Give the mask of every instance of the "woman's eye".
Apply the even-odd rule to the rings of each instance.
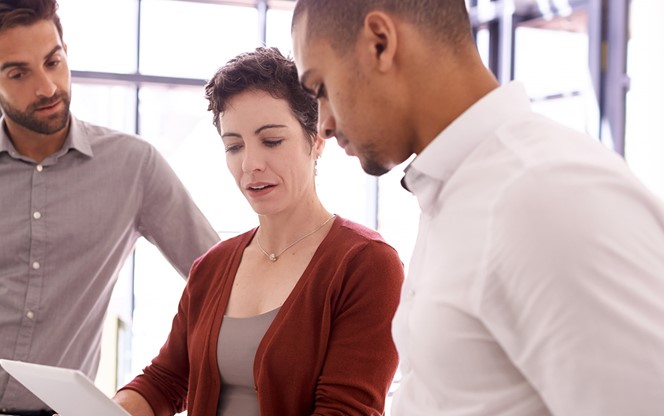
[[[238,152],[241,148],[243,146],[236,144],[234,145],[229,145],[225,147],[225,152],[228,153],[234,153]]]
[[[269,147],[275,147],[279,145],[283,142],[283,139],[267,139],[269,140],[264,140],[264,144]]]

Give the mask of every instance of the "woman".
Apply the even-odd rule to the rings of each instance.
[[[205,88],[210,110],[225,147],[227,164],[238,186],[260,219],[258,228],[218,244],[194,264],[167,342],[149,367],[116,395],[115,400],[135,415],[172,415],[187,409],[189,415],[375,415],[382,414],[387,392],[397,365],[397,355],[391,337],[391,320],[397,307],[404,270],[395,250],[386,244],[376,232],[327,212],[315,192],[314,172],[316,160],[323,152],[324,140],[316,134],[317,102],[300,88],[294,63],[272,48],[260,48],[253,52],[240,55],[221,68]]]

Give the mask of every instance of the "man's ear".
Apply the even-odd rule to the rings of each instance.
[[[372,60],[376,65],[376,69],[383,72],[391,68],[394,63],[397,47],[397,30],[395,22],[391,16],[381,11],[373,11],[368,13],[364,20],[363,26],[361,30],[361,36],[364,36],[365,44],[368,48]]]

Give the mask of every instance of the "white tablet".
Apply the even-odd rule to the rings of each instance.
[[[94,385],[92,381],[80,371],[75,370],[4,359],[0,359],[0,365],[11,375],[61,416],[131,416],[125,410],[113,401]]]

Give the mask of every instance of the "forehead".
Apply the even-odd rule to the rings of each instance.
[[[52,21],[46,20],[41,20],[31,25],[25,26],[17,26],[6,30],[0,31],[0,62],[15,61],[23,62],[36,58],[40,60],[44,58],[54,47],[62,45],[57,29]]]
[[[293,47],[293,58],[295,62],[301,82],[305,85],[307,80],[314,76],[320,76],[324,70],[328,69],[335,65],[337,60],[341,58],[338,55],[333,49],[330,41],[319,36],[313,38],[308,34],[306,29],[307,25],[306,16],[300,19],[293,27],[292,37]]]
[[[279,99],[264,91],[245,91],[231,98],[228,102],[224,111],[220,116],[220,129],[222,132],[229,131],[254,130],[261,126],[270,124],[293,125],[298,122],[292,112],[288,103],[285,99]]]
[[[293,57],[300,76],[302,74],[303,66],[303,59],[307,57],[305,55],[310,47],[307,42],[307,32],[306,28],[307,24],[306,15],[293,23],[292,34]]]
[[[324,57],[323,55],[324,43],[320,38],[312,39],[307,30],[308,25],[308,21],[306,13],[294,23],[292,32],[293,54],[293,58],[297,67],[300,78],[303,73],[307,71]]]

